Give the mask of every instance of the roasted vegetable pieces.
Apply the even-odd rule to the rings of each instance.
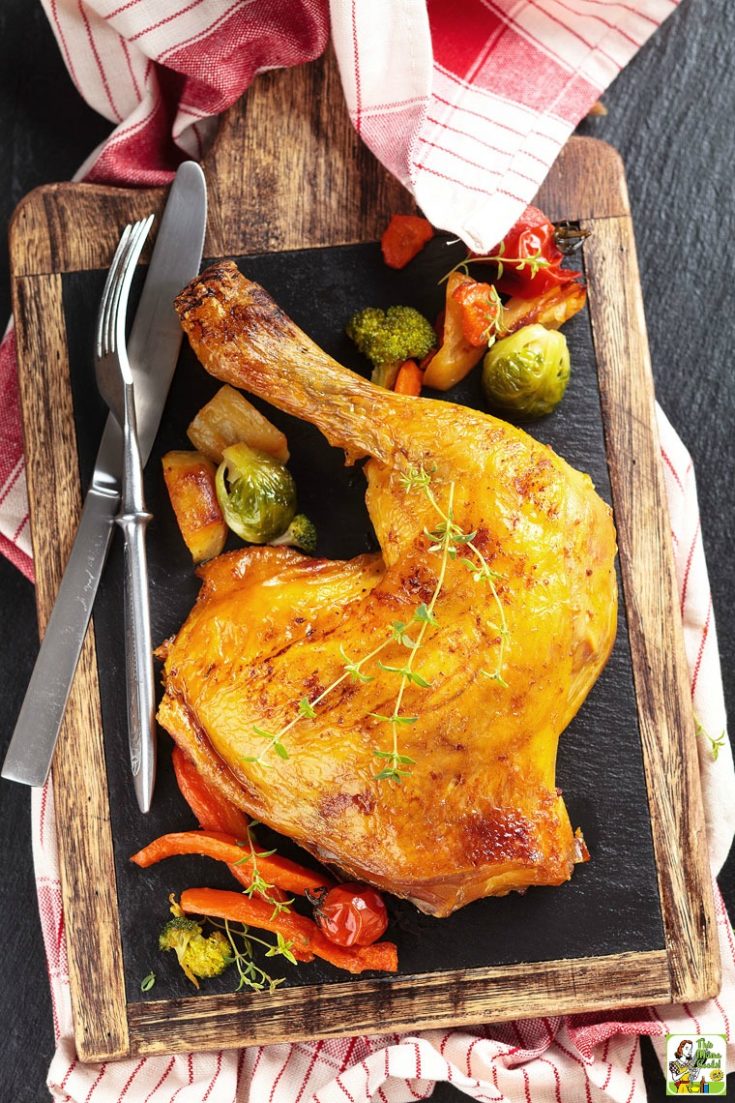
[[[385,311],[379,308],[367,307],[354,314],[347,324],[346,331],[358,348],[374,365],[372,381],[391,389],[402,363],[410,359],[423,360],[436,345],[437,337],[431,324],[420,312],[409,306],[391,306]]]
[[[421,393],[422,381],[422,371],[414,360],[407,360],[400,367],[397,374],[393,388],[396,393],[417,397]]]
[[[159,949],[166,951],[173,950],[185,975],[198,988],[200,978],[219,976],[231,962],[230,947],[226,938],[218,930],[205,937],[201,924],[184,916],[176,916],[166,923],[159,935]]]
[[[587,296],[586,287],[576,282],[552,288],[537,297],[530,299],[513,297],[504,304],[502,317],[503,335],[507,335],[526,325],[537,323],[549,329],[558,329],[584,307]]]
[[[428,363],[424,375],[424,385],[443,391],[449,389],[459,382],[480,362],[487,345],[478,345],[470,342],[465,335],[465,308],[456,293],[464,286],[475,285],[475,281],[459,271],[451,272],[446,284],[446,300],[441,342],[437,351]]]
[[[246,889],[244,894],[199,889],[207,903],[201,914],[226,921],[224,928],[205,935],[201,923],[185,918],[187,892],[182,898],[182,907],[172,900],[173,919],[166,925],[159,939],[160,949],[175,949],[184,973],[198,987],[199,978],[218,975],[234,960],[242,984],[258,989],[279,985],[254,960],[255,945],[265,948],[267,958],[277,953],[293,963],[309,961],[317,956],[353,973],[371,969],[396,969],[396,947],[386,942],[367,955],[341,949],[351,943],[332,943],[328,934],[320,931],[311,919],[292,911],[293,898],[286,897],[287,892],[310,899],[323,899],[336,885],[328,875],[308,868],[273,852],[260,849],[248,818],[207,783],[179,748],[175,748],[173,758],[177,780],[182,792],[200,822],[219,824],[228,823],[240,832],[236,836],[218,828],[164,834],[131,857],[132,862],[144,869],[172,856],[199,855],[223,862]],[[379,893],[365,885],[354,887],[369,894],[372,920],[363,914],[358,929],[375,932],[371,943],[383,933],[385,926],[378,933],[376,917],[386,910]],[[253,935],[252,927],[275,933],[278,941],[273,945]],[[229,927],[230,922],[245,924],[240,930]]]
[[[370,886],[354,883],[343,883],[328,889],[310,890],[307,894],[314,904],[314,918],[317,925],[333,943],[343,946],[366,946],[375,943],[386,931],[388,924],[388,916],[385,904],[380,894]]]
[[[182,911],[233,921],[274,933],[287,940],[294,957],[301,961],[310,961],[316,956],[350,972],[357,973],[370,969],[395,971],[397,967],[397,949],[393,943],[374,943],[388,925],[381,920],[387,914],[379,894],[366,886],[354,886],[366,895],[371,915],[363,914],[353,922],[354,929],[368,941],[335,941],[312,920],[287,906],[273,907],[273,900],[255,892],[251,895],[222,890],[202,889],[187,890],[182,894],[180,907]],[[166,924],[159,940],[160,949],[174,949],[188,978],[199,987],[197,978],[220,975],[231,959],[228,942],[216,933],[205,938],[200,924],[178,917],[178,905],[174,905],[175,917]],[[230,867],[247,859],[241,844],[228,836],[202,832],[187,832],[162,837],[131,858],[143,868],[174,855],[197,853],[225,861]],[[280,857],[259,853],[257,859],[260,876],[267,874],[302,895],[331,891],[334,887],[332,880]]]
[[[419,216],[395,214],[391,219],[381,238],[381,250],[386,264],[391,268],[400,269],[406,266],[424,247],[433,236],[434,230],[428,220]]]
[[[216,476],[217,497],[226,523],[242,539],[251,543],[264,544],[283,534],[296,514],[297,504],[296,486],[288,469],[270,455],[242,443],[225,448]]]
[[[556,245],[555,228],[548,218],[535,207],[529,207],[499,245],[487,255],[469,254],[447,274],[446,297],[439,349],[425,363],[424,385],[445,391],[463,379],[499,338],[505,338],[523,326],[535,323],[556,329],[581,309],[586,300],[586,289],[577,281],[581,273],[561,267],[565,255]],[[502,398],[492,397],[492,406],[509,412],[518,409],[523,417],[541,416],[537,409],[548,413],[552,407],[548,402],[528,403],[523,411],[517,403],[503,403]],[[475,265],[487,265],[495,270],[493,282],[480,282],[470,278],[469,269]],[[485,394],[493,395],[493,384],[485,385]],[[512,297],[503,303],[499,292]],[[564,390],[557,388],[560,398]]]
[[[222,890],[191,888],[181,894],[181,907],[185,913],[219,918],[242,923],[280,934],[291,942],[294,952],[321,958],[337,967],[356,974],[369,970],[396,972],[398,963],[396,945],[389,942],[379,942],[369,946],[341,947],[330,941],[312,920],[293,911],[274,916],[268,905],[258,899],[250,899],[239,893]]]
[[[188,831],[168,834],[160,837],[132,856],[131,860],[143,869],[172,856],[190,854],[202,855],[224,862],[229,865],[242,866],[246,876],[253,865],[248,842],[223,832],[203,831]],[[256,851],[256,862],[260,876],[269,882],[269,887],[276,886],[288,892],[304,895],[322,888],[330,889],[334,883],[331,878],[311,870],[276,854]]]
[[[217,556],[223,549],[228,532],[217,497],[215,486],[215,467],[207,457],[198,452],[172,451],[164,455],[162,462],[164,479],[179,528],[194,561],[198,563]]]
[[[267,453],[284,464],[289,460],[289,453],[286,437],[238,391],[226,385],[221,387],[210,401],[200,409],[187,429],[187,435],[196,449],[217,464],[221,463],[224,450],[234,444],[243,443]]]
[[[528,206],[524,213],[489,256],[500,268],[496,285],[502,293],[528,298],[532,298],[556,286],[563,285],[577,279],[581,273],[560,267],[565,255],[557,246],[554,225],[543,212],[533,206]]]
[[[179,790],[194,814],[202,829],[227,833],[239,839],[246,839],[250,820],[246,815],[215,788],[207,784],[193,763],[178,746],[174,746],[172,753],[172,762]]]
[[[502,303],[494,286],[465,278],[454,286],[451,293],[454,299],[460,304],[461,310],[460,318],[463,336],[470,345],[485,348],[492,344],[502,324]]]
[[[293,547],[313,555],[316,551],[318,537],[316,527],[312,521],[303,514],[296,514],[284,533],[269,542],[273,546],[288,546]]]

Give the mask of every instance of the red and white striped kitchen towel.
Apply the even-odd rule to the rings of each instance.
[[[536,192],[564,141],[591,104],[676,5],[673,0],[427,0],[331,0],[288,0],[42,0],[72,78],[85,99],[117,127],[77,174],[87,180],[135,184],[166,183],[180,155],[199,157],[214,130],[214,117],[234,101],[261,70],[313,60],[326,47],[330,23],[348,105],[356,129],[381,160],[405,183],[433,224],[457,233],[477,250],[495,245]],[[453,1032],[332,1041],[86,1066],[75,1061],[51,793],[48,787],[33,796],[33,836],[39,903],[48,959],[58,1048],[48,1078],[55,1099],[77,1103],[204,1103],[397,1102],[429,1096],[436,1080],[448,1080],[477,1100],[612,1100],[628,1103],[645,1098],[637,1035],[681,1031],[735,1034],[735,947],[725,909],[718,896],[718,918],[726,980],[720,998],[690,1007],[530,1021]],[[701,723],[699,743],[713,875],[721,867],[735,831],[735,775],[727,737],[715,632],[690,459],[671,426],[661,417],[660,427],[695,708]],[[32,573],[12,333],[0,348],[0,549],[28,574]]]

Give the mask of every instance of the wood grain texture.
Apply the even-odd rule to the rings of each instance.
[[[683,659],[683,637],[655,415],[653,385],[641,297],[629,291],[640,287],[632,223],[628,217],[592,221],[584,259],[590,287],[589,306],[595,343],[626,604],[657,865],[667,943],[677,950],[670,955],[672,995],[678,1002],[715,994],[720,988],[720,973],[701,793],[688,669]],[[660,799],[667,793],[675,799]]]
[[[335,985],[299,994],[297,989],[280,989],[268,998],[267,1007],[258,993],[137,1003],[129,1006],[131,1053],[136,1055],[222,1048],[223,1038],[236,1039],[239,1046],[284,1040],[284,1025],[291,1040],[370,1033],[377,1030],[412,1031],[508,1019],[518,1014],[519,993],[523,993],[522,1016],[548,1015],[552,996],[555,1014],[568,1014],[608,1007],[611,989],[616,992],[616,1007],[639,1006],[642,987],[654,1003],[669,999],[665,950],[595,958],[512,966],[376,981]],[[171,1031],[171,1018],[175,1016],[176,1032]]]
[[[123,967],[102,732],[102,723],[93,629],[89,627],[56,749],[52,774],[62,892],[67,931],[67,950],[77,1045],[80,1055],[123,1056],[129,1049],[125,1004]],[[80,517],[81,498],[60,275],[14,279],[13,304],[17,330],[19,362],[27,367],[19,375],[26,445],[27,474],[35,563],[44,565],[37,573],[37,601],[40,630],[43,634]]]
[[[337,1013],[340,1033],[514,1016],[591,1009],[615,1003],[620,1006],[707,996],[717,985],[717,969],[710,878],[703,858],[701,802],[680,628],[665,634],[672,610],[671,567],[637,275],[630,261],[632,237],[622,165],[616,153],[601,143],[572,138],[561,154],[537,201],[554,219],[594,219],[595,235],[589,257],[591,281],[600,281],[594,318],[616,508],[631,513],[620,523],[626,597],[633,600],[632,632],[638,634],[638,694],[662,900],[666,916],[667,952],[500,968],[480,977],[447,973],[428,985],[414,978],[351,982],[338,1005],[332,987],[304,989],[252,1006],[240,996],[125,1005],[96,668],[91,634],[73,692],[54,770],[78,1055],[85,1059],[114,1057],[129,1052],[159,1052],[333,1033]],[[205,251],[211,256],[375,240],[391,211],[412,209],[411,200],[356,140],[336,87],[332,61],[265,75],[226,118],[207,165],[211,215]],[[122,225],[164,203],[165,189],[135,192],[81,185],[56,185],[35,190],[18,208],[10,234],[35,554],[39,578],[37,598],[41,623],[47,620],[79,514],[80,496],[59,273],[109,265]],[[640,391],[632,401],[620,370],[630,359]],[[645,475],[631,498],[622,482],[637,476],[638,448]],[[628,250],[626,262],[604,250]],[[54,494],[49,493],[49,469],[54,471]]]

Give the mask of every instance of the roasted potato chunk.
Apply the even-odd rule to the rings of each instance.
[[[212,461],[199,452],[170,451],[162,459],[164,479],[180,531],[195,563],[213,558],[222,552],[228,532],[217,498],[215,484],[216,469]]]
[[[188,427],[187,434],[196,449],[217,464],[221,463],[224,450],[232,445],[242,443],[271,455],[282,463],[287,463],[289,456],[286,437],[238,391],[225,384],[217,393],[212,400],[201,409]]]

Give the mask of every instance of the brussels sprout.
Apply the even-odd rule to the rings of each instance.
[[[561,400],[566,389],[570,373],[570,358],[566,340],[563,334],[538,324],[522,327],[511,335],[496,342],[483,359],[482,385],[489,404],[502,410],[511,412],[519,418],[538,418],[552,412]]]
[[[283,464],[268,454],[240,442],[223,450],[223,460],[216,473],[216,488],[217,496],[226,524],[241,538],[251,543],[264,544],[282,534],[288,527],[296,512],[297,502],[296,488],[292,476]]]

